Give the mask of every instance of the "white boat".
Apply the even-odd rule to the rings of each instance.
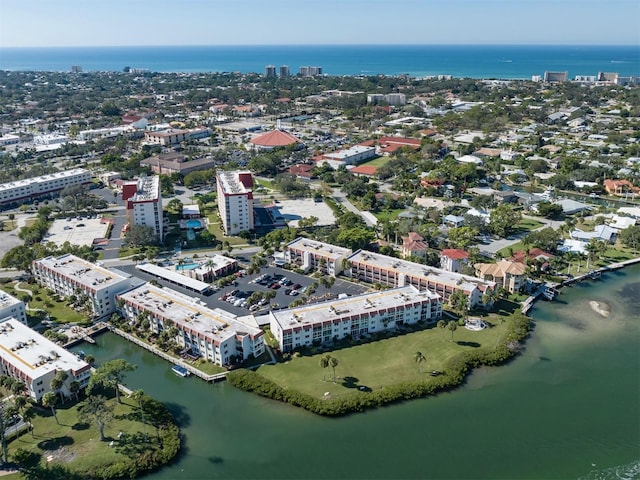
[[[176,375],[183,377],[187,377],[191,374],[187,369],[183,367],[178,365],[174,365],[171,369]]]

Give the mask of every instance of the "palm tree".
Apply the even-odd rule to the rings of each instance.
[[[326,381],[326,368],[328,368],[329,364],[329,360],[330,356],[326,355],[321,357],[319,363],[320,366],[323,370],[323,381]]]
[[[30,424],[31,420],[35,418],[36,414],[35,409],[32,407],[27,407],[22,414],[23,421]],[[33,425],[30,426],[31,430],[32,437],[33,439],[34,435]]]
[[[60,394],[61,403],[65,402],[63,394],[62,389],[65,383],[69,376],[67,372],[63,370],[58,370],[52,380],[51,379],[50,385],[52,390]]]
[[[442,319],[437,322],[437,327],[443,331],[443,334],[446,327],[446,322]]]
[[[53,415],[55,419],[57,424],[59,425],[59,421],[58,421],[55,409],[56,404],[58,399],[57,395],[53,392],[46,392],[41,399],[43,407],[50,408]]]
[[[422,373],[422,363],[426,361],[426,357],[424,356],[422,352],[418,351],[414,354],[414,361],[418,364],[419,372]]]
[[[455,331],[457,328],[457,322],[453,320],[452,320],[448,322],[447,327],[451,332],[451,343],[453,340],[453,335]]]
[[[333,379],[334,383],[336,382],[336,378],[335,369],[339,362],[337,358],[329,356],[329,364],[332,368],[333,372]]]

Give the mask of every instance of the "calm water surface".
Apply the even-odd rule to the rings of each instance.
[[[537,327],[523,354],[507,366],[481,369],[470,376],[466,385],[457,391],[339,419],[321,418],[295,408],[238,391],[226,383],[211,385],[194,378],[181,379],[170,372],[170,365],[110,333],[99,337],[97,346],[78,346],[101,361],[121,357],[138,365],[137,371],[128,375],[126,382],[131,388],[140,388],[168,405],[177,417],[186,438],[183,454],[176,463],[147,477],[154,479],[265,478],[423,478],[444,479],[569,478],[578,479],[636,478],[640,477],[640,266],[606,275],[603,280],[565,290],[556,302],[540,302],[533,312]],[[609,302],[612,310],[608,318],[599,317],[588,305],[592,300]]]

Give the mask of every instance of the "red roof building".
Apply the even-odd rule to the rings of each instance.
[[[442,250],[440,259],[441,263],[441,268],[447,271],[458,273],[462,273],[464,266],[467,265],[468,261],[469,254],[463,250],[457,249],[445,249]]]
[[[634,187],[632,183],[627,180],[621,180],[605,179],[604,184],[605,190],[611,195],[623,195],[630,192],[638,192],[640,189]]]
[[[428,248],[428,244],[424,240],[422,236],[416,232],[409,232],[407,236],[402,238],[403,242],[402,247],[402,255],[405,257],[415,256],[424,257]]]
[[[251,142],[256,148],[267,149],[279,148],[301,143],[299,139],[292,135],[284,131],[277,129],[256,137],[251,140]]]
[[[361,176],[372,177],[376,175],[377,171],[377,167],[369,165],[361,165],[350,170],[350,174],[351,173],[357,176]]]
[[[294,175],[300,178],[307,179],[312,179],[312,171],[314,167],[313,165],[303,164],[295,165],[289,167],[288,174]]]

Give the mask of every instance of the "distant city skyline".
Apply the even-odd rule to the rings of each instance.
[[[92,46],[215,45],[319,45],[342,44],[464,44],[599,45],[640,45],[640,3],[635,0],[466,0],[182,0],[121,0],[99,1],[73,0],[0,0],[0,47]]]

